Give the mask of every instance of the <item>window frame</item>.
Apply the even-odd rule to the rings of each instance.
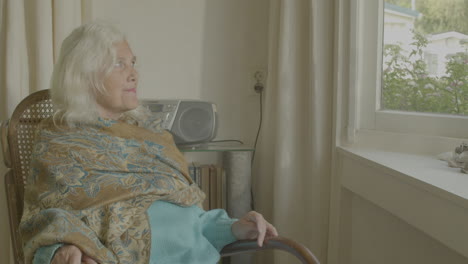
[[[425,113],[408,112],[388,110],[382,110],[380,106],[383,40],[384,6],[384,0],[351,0],[350,54],[350,70],[349,75],[350,85],[348,107],[347,137],[349,142],[355,142],[355,134],[361,130],[381,131],[423,135],[430,136],[438,136],[454,138],[468,138],[468,116],[461,116],[445,114]]]

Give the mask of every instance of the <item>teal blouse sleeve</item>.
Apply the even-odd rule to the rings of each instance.
[[[202,226],[202,231],[204,235],[211,244],[219,251],[226,245],[237,240],[232,233],[231,228],[232,224],[237,221],[237,219],[229,218],[225,210],[217,209],[206,211],[199,209],[201,213],[200,218]]]
[[[47,264],[51,263],[52,260],[55,253],[63,244],[62,243],[59,243],[48,246],[45,246],[38,249],[35,253],[33,260],[33,264]]]
[[[213,264],[218,262],[220,258],[219,251],[226,245],[236,240],[231,231],[231,226],[236,220],[228,217],[226,211],[220,209],[205,211],[197,206],[183,207],[163,201],[155,201],[147,211],[151,225],[151,259],[150,263],[165,264],[183,264],[187,263],[196,264]]]

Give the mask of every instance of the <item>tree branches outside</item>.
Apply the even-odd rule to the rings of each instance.
[[[416,21],[416,30],[425,34],[436,34],[450,31],[454,31],[465,34],[468,34],[468,1],[464,0],[415,0],[415,6],[417,11],[423,14],[421,18]],[[411,0],[388,0],[385,2],[408,8],[411,8]]]

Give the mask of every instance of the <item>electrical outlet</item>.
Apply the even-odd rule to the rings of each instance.
[[[256,71],[254,74],[254,77],[257,83],[259,82],[262,83],[264,82],[264,72],[259,70],[260,71]]]
[[[253,86],[251,89],[253,88],[253,91],[256,93],[254,94],[258,94],[264,91],[265,83],[265,72],[262,70],[258,70],[254,72],[253,77],[254,81]]]

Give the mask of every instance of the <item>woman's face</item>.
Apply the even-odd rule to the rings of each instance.
[[[106,90],[106,94],[99,94],[97,97],[98,110],[101,117],[105,118],[118,119],[123,112],[135,109],[138,105],[137,93],[138,78],[138,74],[135,68],[136,58],[133,54],[127,42],[123,41],[114,45],[115,49],[116,49],[117,61],[110,74],[105,77],[104,82],[104,86]]]

